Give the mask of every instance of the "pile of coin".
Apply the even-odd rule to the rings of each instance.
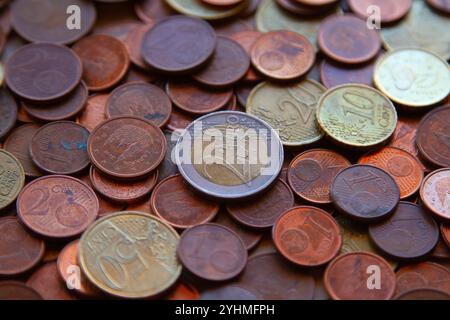
[[[450,6],[448,1],[418,0],[101,0],[0,0],[1,89],[0,102],[0,299],[106,299],[110,298],[191,300],[226,299],[258,300],[269,299],[450,299],[450,71],[447,61],[450,57]]]

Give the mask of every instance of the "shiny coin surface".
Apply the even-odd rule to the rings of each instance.
[[[17,103],[13,96],[9,92],[4,89],[0,89],[0,114],[2,115],[0,118],[0,139],[7,135],[8,133],[14,126],[18,117],[18,108]]]
[[[450,198],[449,194],[450,188],[450,168],[445,168],[433,172],[428,175],[424,180],[421,186],[420,192],[420,196],[424,205],[433,213],[439,218],[444,219],[450,221]]]
[[[0,148],[0,210],[6,208],[15,201],[19,193],[24,186],[25,178],[25,173],[23,167],[18,159],[12,154]]]
[[[370,16],[370,6],[376,6],[379,8],[380,12],[381,23],[391,23],[400,19],[406,15],[409,11],[412,5],[412,0],[348,0],[348,4],[351,10],[357,15],[363,19],[368,19]]]

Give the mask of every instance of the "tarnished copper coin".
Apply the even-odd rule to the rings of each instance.
[[[20,191],[23,187],[25,182],[25,175],[24,170],[19,160],[12,154],[0,148],[0,210],[6,208],[15,201]]]
[[[247,72],[250,66],[250,60],[248,55],[244,48],[240,44],[233,40],[225,37],[218,37],[215,51],[211,59],[205,67],[193,75],[193,78],[197,81],[207,86],[218,88],[228,87],[234,84],[243,78]]]
[[[439,239],[439,230],[436,223],[426,210],[415,204],[408,202],[400,202],[392,216],[388,219],[380,223],[369,226],[369,233],[370,237],[377,247],[385,253],[394,258],[401,259],[415,259],[423,257],[432,251]]]
[[[78,116],[76,122],[82,125],[86,128],[91,132],[92,132],[94,128],[105,120],[106,120],[106,114],[105,110],[106,106],[106,102],[110,94],[94,94],[96,95],[89,96],[87,100],[86,105],[84,109]]]
[[[225,7],[235,5],[243,1],[244,0],[200,0],[207,4],[220,7],[220,6],[224,6]]]
[[[277,4],[286,10],[293,14],[299,15],[303,17],[313,17],[318,15],[323,14],[335,7],[335,0],[328,4],[312,5],[303,3],[303,1],[299,0],[276,0]]]
[[[341,64],[328,59],[324,59],[320,66],[320,78],[322,83],[328,88],[329,88],[345,84],[354,83],[364,84],[370,86],[372,85],[372,80],[375,66],[374,61],[370,62],[360,65],[360,64],[353,66],[346,64]]]
[[[143,82],[130,82],[122,85],[112,91],[106,103],[106,111],[107,117],[132,116],[143,118],[147,120],[156,126],[161,127],[165,125],[168,121],[172,110],[172,105],[170,100],[164,91],[157,86]]]
[[[134,10],[137,16],[143,21],[149,22],[158,19],[168,16],[172,15],[176,12],[168,5],[167,5],[165,1],[161,0],[139,0],[135,2]]]
[[[330,185],[337,173],[352,164],[347,159],[338,153],[330,150],[322,149],[311,149],[296,156],[292,161],[289,166],[287,177],[289,184],[294,192],[301,198],[309,202],[323,204],[332,202],[330,195]]]
[[[148,177],[142,180],[133,181],[129,182],[125,181],[116,181],[103,174],[92,166],[90,170],[90,178],[92,185],[97,192],[106,198],[116,202],[136,202],[148,196],[155,186],[158,179],[158,171],[156,170]]]
[[[167,124],[167,128],[172,131],[183,130],[191,124],[197,117],[191,114],[174,107],[171,114],[169,121]]]
[[[441,231],[442,237],[448,247],[450,248],[450,225],[446,224],[442,224],[440,229]]]
[[[272,227],[280,215],[294,206],[294,196],[292,191],[286,183],[280,179],[278,179],[269,191],[254,199],[248,200],[244,202],[228,203],[227,206],[227,210],[233,218],[243,225],[253,228],[268,228]]]
[[[5,66],[5,79],[8,86],[13,92],[24,99],[36,102],[46,102],[58,99],[68,94],[79,84],[82,74],[82,66],[81,61],[73,51],[65,46],[46,43],[35,43],[26,45],[16,50],[8,60]]]
[[[124,40],[124,44],[125,44],[128,50],[130,57],[131,62],[138,67],[144,70],[149,69],[142,57],[141,52],[142,41],[145,33],[153,27],[154,23],[153,21],[150,21],[145,24],[139,24],[130,30]]]
[[[324,281],[326,289],[331,298],[335,300],[388,300],[392,298],[395,292],[396,280],[394,272],[388,262],[379,256],[368,252],[353,252],[340,255],[329,264],[324,275]],[[379,289],[368,285],[377,285],[368,278],[373,274],[374,270],[378,270],[376,274],[379,275],[381,286]]]
[[[247,30],[231,34],[229,37],[241,45],[246,51],[250,57],[252,47],[255,42],[262,34],[261,32],[254,30]],[[256,72],[253,66],[250,66],[243,80],[245,81],[252,82],[259,81],[260,77]]]
[[[448,14],[449,12],[450,14],[450,1],[448,0],[427,0],[427,3],[434,8]]]
[[[353,13],[365,20],[369,18],[371,14],[370,6],[375,6],[379,8],[380,20],[381,23],[391,23],[400,19],[406,15],[409,11],[412,5],[412,0],[348,0],[348,4]]]
[[[450,105],[447,105],[433,110],[426,114],[420,123],[417,134],[416,142],[421,156],[432,164],[439,167],[450,167],[450,127],[448,121],[450,118]]]
[[[369,164],[375,166],[384,170],[393,177],[400,191],[400,198],[404,199],[409,197],[416,193],[419,189],[423,178],[423,171],[420,162],[413,156],[407,152],[401,149],[392,147],[385,147],[368,153],[359,159],[358,164]]]
[[[414,301],[421,300],[450,300],[450,295],[445,292],[439,290],[433,289],[419,288],[421,289],[416,289],[409,291],[406,292],[400,295],[395,298],[397,300],[416,300]]]
[[[444,219],[450,222],[450,168],[446,168],[438,170],[431,173],[424,179],[420,189],[420,196],[423,203],[429,210],[439,218]]]
[[[91,134],[88,141],[88,150],[89,156],[94,166],[102,172],[114,178],[123,179],[136,179],[148,175],[161,163],[164,158],[167,146],[165,138],[161,130],[146,120],[135,117],[126,116],[110,119],[97,126]]]
[[[111,36],[100,34],[95,35],[91,35],[80,40],[74,44],[73,49],[80,58],[83,64],[83,79],[90,91],[98,91],[107,89],[115,85],[125,76],[130,64],[130,60],[127,48],[122,42]]]
[[[34,237],[25,229],[16,217],[2,217],[0,220],[0,255],[1,259],[0,268],[0,276],[10,276],[19,274],[28,271],[37,265],[41,260],[44,254],[45,248],[44,241]]]
[[[208,90],[191,82],[168,82],[166,86],[166,91],[173,103],[179,108],[187,112],[195,114],[204,114],[219,110],[229,102],[233,94],[233,90],[226,90],[216,91]]]
[[[272,235],[275,245],[280,253],[288,260],[298,265],[311,267],[323,265],[331,260],[338,254],[342,244],[342,239],[339,226],[333,218],[327,213],[321,209],[315,207],[305,206],[299,206],[286,211],[283,215],[278,218],[273,228]]]
[[[368,61],[375,57],[378,53],[381,47],[381,42],[380,37],[376,30],[368,29],[365,21],[353,15],[348,14],[344,15],[334,15],[327,18],[321,23],[318,33],[318,44],[321,50],[325,55],[334,60],[342,63],[351,64],[356,64]]]
[[[36,233],[45,237],[58,239],[73,237],[83,232],[97,217],[99,206],[97,197],[92,189],[85,183],[75,178],[68,176],[54,175],[39,178],[31,182],[23,188],[17,200],[17,213],[22,222],[29,228]]]
[[[89,165],[89,158],[87,152],[87,143],[89,135],[89,131],[82,126],[74,122],[68,121],[57,121],[45,125],[35,132],[31,140],[30,147],[30,154],[33,161],[41,170],[54,174],[61,174],[68,175],[80,172]]]
[[[17,281],[0,281],[0,300],[43,300],[39,293],[24,283]]]
[[[354,165],[340,171],[335,177],[331,185],[330,192],[331,198],[334,205],[340,212],[346,215],[350,218],[364,222],[371,222],[385,218],[394,212],[400,198],[400,191],[394,179],[385,171],[377,167],[370,165]]]
[[[440,264],[428,262],[415,263],[417,264],[402,266],[396,273],[397,281],[396,292],[396,296],[411,290],[425,288],[441,290],[450,294],[450,270]]]
[[[39,1],[20,0],[12,2],[11,11],[12,23],[15,31],[25,39],[31,42],[46,42],[62,44],[68,44],[77,40],[89,32],[93,26],[96,19],[96,9],[94,5],[91,1],[83,0],[49,0]],[[69,15],[79,11],[79,26],[74,16],[70,17]]]
[[[80,112],[84,107],[88,97],[88,90],[83,81],[68,95],[61,100],[50,104],[40,104],[24,103],[24,110],[30,115],[34,118],[39,120],[46,121],[54,121],[70,119]]]
[[[321,7],[321,6],[333,4],[337,2],[337,0],[295,0],[303,4],[313,6]]]
[[[153,68],[162,72],[171,73],[183,73],[191,71],[203,65],[213,54],[216,44],[216,37],[213,28],[206,22],[200,19],[179,15],[164,18],[158,21],[144,36],[142,42],[141,53],[145,62]]]
[[[221,225],[208,223],[195,226],[184,231],[180,239],[179,245],[177,250],[178,256],[185,268],[198,277],[204,279],[212,281],[223,281],[231,279],[240,274],[247,264],[247,251],[245,246],[241,239],[233,231]]]
[[[314,48],[307,38],[295,32],[284,30],[278,30],[265,33],[253,44],[251,55],[251,60],[254,67],[263,74],[275,80],[289,80],[297,78],[303,75],[313,66],[315,59],[315,52]]]
[[[211,221],[215,217],[219,210],[219,205],[211,200],[204,199],[193,191],[179,174],[177,175],[168,177],[159,183],[152,192],[151,201],[151,207],[154,213],[166,222],[178,229],[186,229],[204,223]]]
[[[22,165],[26,176],[31,177],[38,177],[42,175],[42,172],[36,167],[31,158],[30,151],[30,142],[34,134],[38,131],[40,127],[38,124],[31,123],[29,124],[25,124],[13,130],[5,141],[3,147],[7,151],[14,155],[18,159]]]
[[[14,126],[18,117],[18,107],[16,102],[14,98],[4,89],[0,89],[0,115],[1,113],[0,122],[0,139],[2,139]]]

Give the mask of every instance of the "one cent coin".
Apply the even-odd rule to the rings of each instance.
[[[186,229],[204,223],[211,221],[215,217],[219,210],[219,204],[203,198],[194,192],[179,174],[177,175],[168,177],[159,183],[155,188],[151,196],[151,207],[154,213],[170,225],[178,229]]]
[[[80,58],[83,64],[83,79],[90,91],[98,91],[108,89],[115,85],[125,76],[130,64],[130,60],[127,48],[122,42],[111,36],[100,34],[95,35],[91,35],[80,40],[72,48]]]
[[[145,62],[153,68],[159,71],[169,73],[184,73],[189,72],[203,65],[212,56],[216,46],[216,36],[214,30],[209,24],[202,20],[196,18],[181,16],[173,16],[161,19],[144,36],[142,42],[141,53]]]
[[[246,51],[249,56],[250,56],[253,45],[256,41],[262,34],[261,32],[253,30],[247,30],[231,34],[229,37],[241,45]],[[250,67],[245,76],[243,80],[249,82],[254,82],[260,80],[260,76],[256,72],[253,66]]]
[[[323,265],[333,259],[338,253],[342,244],[342,239],[339,227],[334,219],[327,213],[321,209],[308,206],[299,206],[286,211],[283,215],[278,218],[273,228],[272,235],[275,245],[280,253],[288,260],[298,265],[310,267]]]
[[[381,23],[391,23],[396,21],[400,19],[406,15],[409,11],[412,5],[412,0],[394,0],[396,1],[388,0],[348,0],[348,4],[353,13],[354,13],[361,18],[367,20],[370,16],[370,6],[375,6],[379,8],[380,20]]]
[[[424,256],[431,252],[439,240],[439,230],[436,223],[426,210],[415,204],[407,202],[400,202],[393,215],[388,219],[383,222],[369,226],[369,234],[372,240],[379,249],[390,256],[397,259],[416,259]]]
[[[0,273],[1,276],[13,276],[28,271],[37,265],[43,257],[45,249],[44,241],[34,237],[25,229],[16,217],[4,217],[0,219],[0,258],[1,256]]]
[[[422,300],[450,300],[450,295],[445,292],[438,290],[434,289],[420,288],[421,289],[416,289],[409,291],[406,292],[400,295],[395,298],[397,300],[415,300],[413,301]]]
[[[0,139],[7,135],[8,133],[14,126],[18,117],[18,106],[16,101],[13,96],[8,93],[5,89],[0,89],[0,114],[2,115],[0,118]]]
[[[368,29],[365,21],[355,16],[347,14],[348,15],[338,15],[330,16],[321,23],[318,33],[318,44],[322,52],[331,59],[342,63],[351,64],[356,64],[368,61],[375,57],[378,53],[381,47],[381,42],[380,37],[377,31],[372,29]]]
[[[438,167],[450,167],[450,127],[448,121],[450,118],[450,104],[433,110],[424,116],[419,125],[416,139],[416,143],[420,154],[425,160]]]
[[[87,152],[87,143],[89,135],[89,131],[82,126],[74,122],[68,121],[57,121],[45,125],[36,131],[31,140],[30,147],[30,154],[36,166],[42,170],[54,174],[62,174],[67,175],[77,173],[86,168],[89,164],[89,158]]]
[[[351,166],[342,170],[337,174],[332,182],[330,189],[331,198],[335,207],[342,213],[346,215],[350,218],[364,222],[371,222],[385,218],[392,214],[399,203],[400,195],[400,191],[394,179],[384,170],[371,165],[360,165]]]
[[[369,164],[384,170],[392,176],[400,189],[400,198],[404,199],[409,197],[416,193],[419,189],[423,178],[423,171],[420,162],[413,156],[407,152],[401,149],[392,147],[384,147],[384,148],[368,153],[359,159],[358,164]]]
[[[244,244],[237,234],[222,225],[208,223],[195,226],[184,231],[180,239],[180,242],[177,250],[178,256],[185,268],[198,277],[204,279],[212,281],[223,281],[231,279],[240,274],[247,264],[247,250]]]
[[[160,129],[152,124],[147,120],[135,117],[126,116],[110,119],[97,126],[91,134],[88,141],[88,152],[91,160],[95,167],[105,174],[118,179],[137,179],[149,175],[161,163],[164,158],[166,150],[166,141],[164,135]]]
[[[116,297],[129,298],[144,298],[155,297],[165,292],[173,286],[179,277],[182,268],[176,257],[176,251],[179,241],[179,236],[173,228],[153,216],[147,214],[129,211],[124,211],[104,217],[91,226],[83,235],[79,243],[78,254],[78,260],[83,271],[90,282],[103,291]]]
[[[21,98],[35,102],[46,102],[58,99],[66,95],[76,88],[80,81],[82,74],[82,66],[81,61],[73,51],[65,46],[47,43],[36,43],[26,45],[16,50],[8,60],[5,67],[6,83],[11,90]],[[25,79],[32,79],[32,81],[25,81]]]
[[[110,94],[94,94],[96,95],[89,96],[86,103],[85,107],[82,111],[78,116],[76,120],[77,122],[86,128],[91,132],[95,129],[95,127],[107,119],[105,111],[106,107],[106,102]]]
[[[294,206],[294,196],[288,185],[280,179],[278,179],[270,190],[261,195],[260,197],[242,202],[231,203],[227,204],[227,210],[234,219],[245,226],[259,229],[272,227],[280,215]]]
[[[395,275],[390,265],[384,259],[377,255],[367,252],[352,252],[339,256],[330,263],[325,271],[324,278],[325,288],[332,299],[337,300],[388,300],[392,298],[395,292],[396,280]],[[373,290],[375,284],[369,278],[377,269],[380,280],[381,288]]]
[[[0,300],[43,300],[39,293],[24,283],[17,281],[0,281]]]
[[[99,205],[97,197],[94,192],[87,184],[73,177],[58,175],[52,175],[39,178],[28,184],[21,192],[17,201],[17,207],[18,215],[22,222],[29,228],[36,233],[45,237],[57,239],[73,237],[83,232],[97,217],[99,209]]]
[[[301,153],[293,159],[289,166],[287,177],[289,184],[294,192],[301,198],[307,201],[314,203],[323,204],[332,202],[330,195],[330,186],[335,176],[343,169],[351,165],[347,159],[338,153],[330,150],[322,149],[313,149]]]
[[[161,127],[165,125],[168,121],[172,110],[172,105],[170,100],[164,91],[157,86],[143,82],[130,82],[122,85],[112,91],[106,103],[106,111],[107,117],[132,116],[143,118],[147,120],[156,126]]]
[[[420,192],[420,196],[423,203],[430,211],[436,215],[436,217],[450,221],[450,171],[449,167],[444,169],[436,170],[428,175],[424,180],[421,186]]]
[[[356,65],[352,66],[347,64],[340,64],[328,59],[324,59],[320,66],[320,77],[321,81],[327,88],[331,88],[337,86],[345,84],[356,83],[371,86],[374,72],[375,65],[373,61],[363,64]]]
[[[297,78],[303,75],[313,66],[315,59],[315,49],[306,37],[294,32],[285,30],[278,30],[269,32],[262,35],[253,45],[251,53],[251,60],[254,67],[263,74],[275,80],[289,80]]]
[[[6,208],[15,201],[19,193],[24,185],[25,179],[25,175],[24,170],[19,160],[12,154],[8,152],[3,149],[0,149],[0,210]]]

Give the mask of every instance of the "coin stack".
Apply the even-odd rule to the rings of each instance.
[[[323,300],[450,299],[450,70],[447,62],[450,57],[450,8],[448,1],[428,0],[97,0],[0,0],[1,89],[0,100],[0,299],[58,300],[122,298],[131,299],[208,300]],[[251,132],[225,143],[218,138],[231,133]],[[266,158],[255,158],[254,145],[267,151]],[[237,152],[237,162],[223,158]]]

